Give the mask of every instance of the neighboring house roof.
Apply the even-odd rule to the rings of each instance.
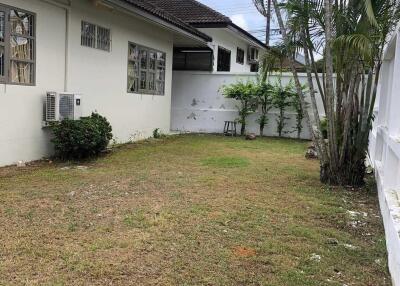
[[[125,2],[139,9],[155,16],[183,30],[199,37],[208,42],[212,42],[212,38],[198,30],[175,15],[174,15],[167,10],[157,6],[151,1],[145,0],[122,0]]]
[[[236,31],[237,31],[253,42],[262,47],[267,48],[265,44],[249,33],[232,22],[230,18],[195,0],[147,0],[146,2],[154,5],[182,20],[187,24],[200,28],[231,28]],[[130,2],[134,0],[126,0]]]
[[[179,18],[185,22],[192,25],[206,23],[230,23],[231,21],[228,17],[195,0],[148,0],[148,1]]]

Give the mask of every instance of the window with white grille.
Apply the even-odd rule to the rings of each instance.
[[[136,93],[160,95],[164,95],[165,89],[165,79],[166,57],[166,53],[132,43],[129,43],[128,52],[128,93]]]
[[[0,5],[0,82],[14,84],[35,85],[35,70],[36,66],[35,57],[36,40],[35,33],[35,14],[33,13],[16,8]]]
[[[81,24],[81,45],[87,47],[98,49],[109,52],[111,49],[111,30],[97,25],[82,21]]]

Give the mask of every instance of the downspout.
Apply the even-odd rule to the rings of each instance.
[[[64,92],[67,92],[68,90],[69,76],[68,78],[69,66],[69,40],[70,20],[70,10],[68,7],[66,10],[66,24],[65,43],[65,66],[64,77],[65,75],[64,84]],[[69,4],[71,7],[71,0],[69,0]]]
[[[69,41],[70,19],[70,11],[72,4],[72,0],[59,1],[55,0],[40,0],[43,2],[65,9],[66,16],[65,21],[66,28],[65,33],[65,51],[64,78],[64,92],[67,92],[68,90],[69,79],[68,75],[69,67]]]

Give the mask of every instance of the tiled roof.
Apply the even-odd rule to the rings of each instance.
[[[265,44],[255,37],[248,32],[238,26],[232,22],[230,18],[197,1],[195,0],[148,0],[146,1],[156,6],[180,19],[186,23],[198,28],[217,27],[232,27],[238,31],[252,41],[258,43],[260,46],[265,47]]]
[[[177,17],[185,22],[189,24],[217,23],[231,23],[231,20],[226,16],[195,0],[149,0],[146,2],[149,2],[173,15]]]
[[[196,29],[196,27],[232,27],[252,41],[257,43],[261,46],[265,47],[265,44],[252,35],[235,24],[226,16],[199,2],[195,0],[122,0],[135,7],[155,16],[176,26],[207,41],[212,41],[211,37]]]
[[[201,32],[175,15],[168,12],[168,10],[164,9],[157,5],[157,6],[149,0],[122,0],[125,2],[137,8],[155,16],[180,28],[207,41],[213,40],[207,35]]]

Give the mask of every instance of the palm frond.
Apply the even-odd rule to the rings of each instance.
[[[371,0],[364,0],[364,6],[366,15],[371,25],[372,25],[376,27],[378,26],[378,23],[376,19],[375,14],[373,7],[372,2]]]
[[[264,0],[252,0],[254,5],[260,14],[264,16],[265,17],[267,17],[267,10]]]

